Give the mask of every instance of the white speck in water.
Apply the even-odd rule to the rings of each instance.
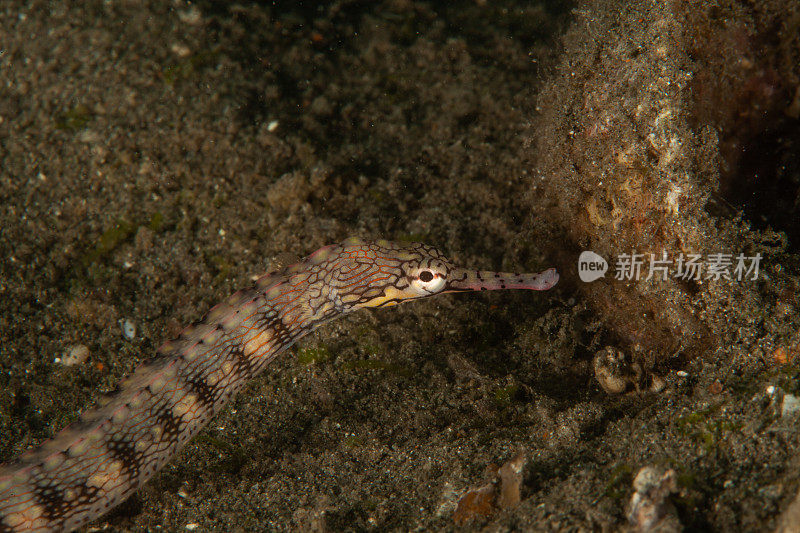
[[[136,337],[137,331],[136,324],[129,319],[124,319],[120,321],[120,325],[122,332],[123,336],[128,340],[132,340]]]
[[[269,122],[267,126],[267,131],[269,132],[273,132],[277,129],[279,125],[279,121],[278,120],[274,120],[270,122]]]

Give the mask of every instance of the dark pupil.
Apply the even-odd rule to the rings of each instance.
[[[419,275],[419,277],[420,281],[424,282],[428,282],[432,280],[433,278],[433,274],[429,271],[422,271]]]

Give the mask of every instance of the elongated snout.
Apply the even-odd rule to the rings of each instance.
[[[476,291],[487,290],[521,289],[536,290],[547,290],[555,286],[559,279],[559,275],[553,267],[540,273],[510,273],[486,271],[476,271],[457,268],[448,273],[448,278],[444,292]]]

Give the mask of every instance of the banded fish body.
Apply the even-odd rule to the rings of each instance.
[[[0,467],[0,532],[68,531],[92,521],[126,499],[161,468],[230,401],[247,382],[261,372],[280,353],[320,325],[361,308],[383,307],[447,292],[512,289],[547,290],[557,283],[558,275],[553,268],[537,274],[500,273],[468,270],[456,267],[434,247],[418,243],[369,242],[351,238],[343,243],[322,248],[299,263],[261,277],[251,288],[236,292],[214,308],[201,320],[158,349],[156,355],[119,384],[118,391],[57,435]]]

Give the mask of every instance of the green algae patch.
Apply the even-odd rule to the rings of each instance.
[[[348,435],[342,439],[342,444],[344,448],[359,448],[365,445],[365,441],[363,438],[353,435]]]
[[[406,366],[375,359],[369,359],[365,360],[351,361],[344,364],[343,369],[351,371],[381,371],[400,376],[404,378],[408,378],[412,377],[413,373],[412,369]]]
[[[605,496],[617,501],[623,500],[629,492],[634,476],[634,467],[623,463],[613,467],[609,474],[610,479],[605,485],[603,493]]]
[[[227,279],[232,269],[232,265],[224,256],[217,254],[206,254],[206,261],[215,267],[217,271],[214,277],[215,283],[220,283]]]
[[[55,126],[58,130],[73,132],[84,129],[93,118],[92,114],[88,107],[82,104],[78,104],[72,108],[62,113],[58,114],[55,118]]]
[[[795,358],[794,360],[787,364],[779,366],[773,374],[777,380],[777,385],[786,392],[792,394],[796,394],[800,393],[800,358]]]
[[[157,233],[163,230],[165,225],[164,221],[164,217],[163,213],[159,212],[154,212],[151,216],[149,221],[147,225],[148,228]]]
[[[237,452],[237,448],[224,440],[205,433],[202,433],[195,438],[196,442],[212,446],[222,452],[229,454],[233,454]]]
[[[165,228],[165,218],[163,214],[159,212],[154,212],[146,222],[130,222],[124,219],[120,219],[111,227],[105,230],[96,240],[92,249],[83,256],[81,262],[83,266],[87,267],[104,259],[123,243],[131,239],[135,234],[139,227],[146,227],[155,232],[162,232]]]
[[[676,424],[680,432],[686,432],[694,429],[705,422],[720,408],[717,406],[704,409],[698,411],[694,411],[686,415],[679,417]]]
[[[743,427],[741,423],[725,420],[715,419],[714,415],[720,411],[721,407],[717,405],[687,414],[678,418],[676,425],[679,433],[689,437],[704,448],[708,452],[712,452],[725,443],[725,434],[738,431]]]
[[[332,356],[330,350],[325,346],[313,348],[309,347],[299,349],[297,353],[297,359],[300,364],[305,365],[310,365],[325,362],[331,359]]]
[[[126,220],[120,219],[115,225],[102,233],[95,243],[94,248],[83,257],[82,262],[83,266],[88,266],[107,256],[122,243],[130,238],[134,233],[136,226]]]
[[[109,268],[105,260],[120,246],[126,242],[132,241],[138,230],[145,227],[156,233],[164,231],[167,226],[164,215],[159,212],[154,212],[150,217],[131,222],[125,219],[119,219],[110,227],[106,229],[97,237],[86,242],[84,248],[88,250],[66,271],[60,281],[62,286],[71,290],[80,290],[86,283],[95,284],[111,278],[117,267]]]
[[[206,433],[202,433],[195,438],[196,442],[216,448],[222,457],[220,462],[210,466],[210,469],[218,473],[235,473],[240,471],[241,469],[250,459],[243,451],[222,439],[216,437]]]
[[[162,78],[166,84],[172,86],[177,82],[183,80],[190,79],[203,69],[211,65],[219,55],[219,51],[207,49],[209,50],[203,50],[182,60],[175,64],[165,67],[161,73]]]
[[[494,395],[494,402],[498,407],[503,408],[510,406],[518,397],[520,388],[518,384],[511,384],[495,390]]]

